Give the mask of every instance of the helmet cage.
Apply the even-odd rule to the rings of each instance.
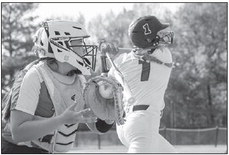
[[[85,41],[83,39],[83,45],[69,45],[71,51],[73,52],[83,59],[83,61],[86,66],[87,67],[91,68],[94,72],[95,70],[96,61],[97,49],[98,49],[96,45],[86,45]],[[78,53],[73,50],[73,47],[83,47],[83,51],[84,55],[80,56]]]
[[[160,37],[159,42],[159,44],[173,44],[173,42],[174,32],[170,31],[164,32],[165,31],[161,31],[157,33],[159,34],[158,35],[156,35]]]
[[[37,39],[34,41],[37,48],[36,52],[39,49],[44,49],[43,51],[39,50],[39,57],[51,57],[61,62],[66,62],[77,68],[83,75],[91,75],[91,70],[95,70],[96,61],[97,47],[96,45],[86,45],[84,41],[84,39],[90,37],[87,33],[83,26],[80,24],[75,22],[65,21],[47,21],[42,24],[43,30],[41,29]],[[82,40],[76,45],[72,44],[74,43],[71,42],[76,40]],[[73,47],[79,47],[79,49],[75,48]]]
[[[76,67],[82,71],[80,66],[92,69],[94,72],[95,68],[96,62],[97,46],[93,45],[86,45],[85,41],[84,43],[84,38],[75,37],[67,38],[61,37],[63,38],[50,38],[50,43],[55,46],[56,46],[58,53],[62,51],[63,50],[68,52],[64,53],[66,54],[66,57],[62,59],[64,59],[67,63],[68,58],[67,58],[68,53],[70,53],[72,54],[70,55],[75,57],[75,61],[79,64],[78,65],[74,67]],[[75,40],[79,40],[77,39],[82,39],[83,41],[83,45],[71,45],[71,41]],[[83,55],[78,54],[77,51],[74,51],[73,47],[76,47],[83,48]],[[57,52],[54,52],[54,56],[56,53]]]
[[[151,48],[152,47],[155,48],[161,45],[166,45],[173,44],[173,42],[174,32],[171,31],[167,32],[163,31],[162,33],[161,31],[159,32],[158,33],[154,39],[153,38],[151,42],[151,39],[147,39],[148,42],[152,44]]]

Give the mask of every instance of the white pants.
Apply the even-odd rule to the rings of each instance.
[[[175,148],[165,139],[159,134],[160,116],[160,111],[154,111],[156,110],[151,108],[154,108],[150,106],[147,110],[141,110],[132,112],[128,114],[127,115],[125,124],[121,125],[120,126],[116,125],[117,129],[117,133],[120,140],[127,148],[128,146],[128,153],[175,153]]]

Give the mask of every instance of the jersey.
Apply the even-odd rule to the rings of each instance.
[[[81,75],[75,76],[77,75],[69,76],[64,76],[58,73],[52,71],[47,65],[48,64],[43,64],[42,63],[40,67],[36,67],[39,74],[45,82],[48,87],[47,87],[55,108],[55,116],[57,115],[61,115],[66,109],[67,108],[73,104],[77,104],[74,110],[79,111],[83,109],[84,107],[83,95],[82,95],[85,82],[86,82],[85,78]],[[52,135],[51,141],[50,143],[46,143],[34,140],[31,143],[39,146],[46,150],[48,150],[51,152],[65,152],[72,148],[74,144],[76,133],[78,127],[78,123],[74,124],[64,124],[59,127],[55,131]]]
[[[122,85],[124,89],[123,91],[124,101],[125,119],[125,123],[121,125],[116,124],[117,134],[120,140],[128,149],[128,153],[153,153],[170,152],[174,152],[174,148],[159,134],[159,129],[161,116],[161,112],[164,108],[165,104],[164,101],[164,97],[165,91],[167,87],[172,68],[172,57],[170,51],[166,48],[157,48],[152,54],[148,55],[143,54],[142,56],[137,55],[133,52],[121,55],[116,59],[114,63],[117,68],[113,67],[112,68],[109,73],[109,76],[114,76]],[[147,109],[143,110],[133,110],[135,105],[149,105]],[[120,72],[122,77],[120,77],[116,70]]]
[[[137,55],[133,52],[129,52],[131,53],[126,53],[121,55],[115,59],[114,63],[121,73],[124,79],[124,98],[130,96],[134,98],[134,105],[151,105],[160,109],[164,109],[164,94],[167,87],[171,71],[171,68],[151,61],[146,61],[141,58],[142,57]],[[166,63],[172,63],[172,57],[170,51],[166,48],[159,48],[154,51],[155,52],[151,55]],[[114,76],[122,84],[123,82],[118,76],[116,71],[113,66],[109,72],[109,76]],[[125,103],[127,100],[124,99]]]
[[[68,77],[69,76],[64,76],[52,71],[44,62],[40,62],[39,64],[35,65],[30,69],[28,71],[24,77],[22,82],[17,100],[13,100],[16,102],[11,103],[11,110],[17,110],[22,111],[31,115],[49,118],[59,114],[63,112],[66,108],[76,102],[78,104],[75,110],[78,111],[82,110],[84,107],[84,103],[82,94],[83,82],[81,75],[75,75]],[[55,140],[57,145],[55,151],[64,151],[71,147],[75,139],[75,134],[78,124],[68,126],[61,126],[55,133],[51,133],[45,136],[31,142],[23,142],[17,145],[24,145],[36,147],[38,146],[42,148],[51,152],[52,146],[50,145],[53,141],[53,137]],[[4,130],[3,135],[4,139],[13,143],[12,137],[9,126],[11,125],[9,121]],[[47,82],[45,80],[47,76],[51,78],[48,78],[53,80],[49,81],[49,85],[54,85],[55,91],[50,91],[50,86],[47,86]],[[38,69],[45,69],[49,75],[44,76],[39,73]],[[57,133],[63,133],[69,135],[65,139],[60,137]],[[61,92],[61,95],[58,94],[58,92]],[[69,141],[72,139],[71,143]]]
[[[54,113],[54,109],[53,104],[51,100],[46,86],[43,80],[38,78],[38,76],[33,68],[33,66],[39,62],[41,61],[39,60],[33,62],[27,66],[21,71],[20,72],[17,78],[15,79],[13,87],[12,86],[9,98],[10,97],[6,106],[9,106],[4,108],[3,114],[5,114],[5,119],[4,117],[3,121],[5,124],[4,128],[2,131],[2,136],[8,141],[12,143],[14,143],[12,139],[12,136],[10,130],[9,118],[10,116],[10,110],[13,110],[18,108],[15,107],[17,106],[19,107],[18,110],[20,110],[30,114],[39,116],[44,117],[51,117]],[[25,87],[29,87],[28,90],[33,89],[31,90],[36,90],[36,92],[40,95],[31,96],[35,93],[31,91],[30,90],[31,94],[29,94],[24,90],[28,89]],[[30,100],[32,101],[31,102],[28,106],[29,101]],[[18,104],[18,101],[22,103]],[[23,106],[23,101],[25,105]],[[25,97],[28,96],[28,98]]]
[[[44,117],[51,117],[54,113],[49,111],[53,111],[53,105],[46,87],[44,86],[45,84],[44,79],[38,74],[36,69],[33,66],[28,72],[25,76],[22,83],[19,96],[17,103],[13,109],[19,110],[28,113],[32,115],[38,115]],[[74,103],[74,98],[76,95],[76,87],[75,87],[71,89],[70,87],[78,84],[80,89],[79,79],[75,75],[71,77],[61,75],[50,70],[49,70],[52,74],[55,82],[55,84],[60,90],[63,94],[62,96],[64,96],[66,101],[66,104],[70,105]],[[81,97],[81,103],[83,103],[82,99]],[[44,113],[47,112],[47,114]],[[46,108],[43,107],[45,106]],[[82,109],[81,107],[80,110]]]

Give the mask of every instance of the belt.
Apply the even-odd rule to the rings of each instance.
[[[149,106],[150,105],[136,105],[134,106],[133,107],[133,111],[143,110],[147,110]]]
[[[149,106],[150,105],[134,105],[132,110],[134,111],[132,112],[142,110],[147,110]],[[123,117],[126,117],[126,112],[124,112],[123,115]]]

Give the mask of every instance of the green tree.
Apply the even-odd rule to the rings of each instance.
[[[30,13],[35,9],[36,9],[38,5],[33,3],[2,3],[2,77],[1,75],[2,83],[2,89],[3,89],[2,93],[4,94],[4,92],[11,83],[10,81],[14,75],[15,71],[21,68],[26,64],[30,62],[35,59],[35,56],[30,52],[32,48],[33,45],[32,40],[32,34],[33,34],[36,27],[37,26],[33,24],[33,21],[37,18],[29,14]]]
[[[226,107],[227,99],[226,101],[227,87],[227,47],[227,3],[186,3],[179,11],[176,15],[174,22],[175,24],[174,29],[176,37],[175,47],[173,49],[173,55],[176,61],[180,62],[180,66],[174,69],[169,88],[169,97],[175,105],[175,116],[176,126],[181,127],[208,127],[218,125],[226,126],[226,124],[222,122],[226,115]]]
[[[127,31],[129,23],[131,22],[130,20],[131,12],[127,12],[124,8],[123,12],[117,15],[116,15],[111,11],[104,16],[100,15],[93,19],[89,22],[88,29],[92,37],[94,38],[95,42],[99,42],[101,39],[105,39],[109,41],[116,42],[119,44],[119,47],[124,47],[125,41],[124,40],[127,36],[128,31]],[[128,41],[127,45],[129,43]]]
[[[132,10],[128,10],[128,11],[124,8],[121,12],[116,15],[113,11],[108,12],[108,13],[103,16],[99,15],[90,21],[88,25],[88,29],[90,33],[94,40],[98,42],[100,40],[105,38],[107,40],[112,41],[116,41],[119,43],[119,47],[132,47],[132,45],[128,36],[128,28],[130,23],[134,20],[142,16],[149,15],[154,15],[163,20],[169,20],[166,22],[171,22],[171,12],[165,8],[163,10],[160,6],[160,4],[156,3],[135,3]]]

